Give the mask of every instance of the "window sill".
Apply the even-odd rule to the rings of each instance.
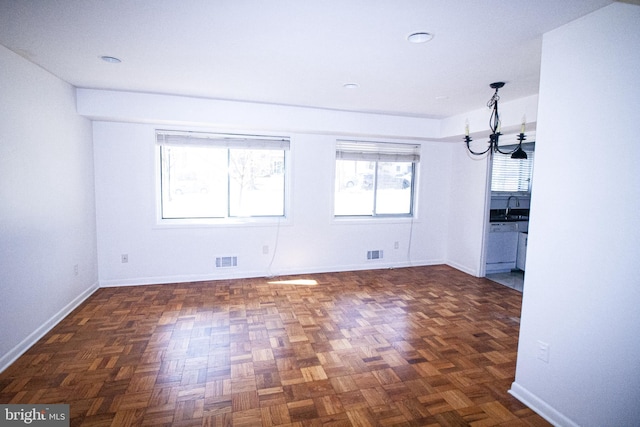
[[[360,225],[383,224],[395,224],[418,223],[419,221],[416,217],[404,216],[374,216],[376,217],[368,216],[345,216],[335,217],[334,215],[332,223],[338,225],[353,225],[355,224]]]
[[[285,225],[291,225],[291,218],[281,217],[240,217],[238,218],[231,218],[209,219],[205,218],[183,219],[158,219],[154,228],[159,229],[186,228],[205,228],[228,227],[267,227]]]

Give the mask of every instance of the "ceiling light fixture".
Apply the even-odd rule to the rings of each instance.
[[[499,140],[501,127],[501,123],[498,110],[498,102],[500,98],[497,91],[504,86],[505,82],[496,82],[489,85],[496,91],[488,102],[487,106],[492,109],[489,124],[491,131],[488,141],[489,145],[486,150],[480,152],[476,152],[469,147],[472,140],[469,135],[469,125],[467,120],[465,127],[465,135],[464,140],[470,153],[479,156],[483,155],[489,152],[491,156],[494,152],[498,152],[502,154],[511,154],[511,159],[527,159],[527,155],[522,148],[522,142],[526,139],[525,132],[526,117],[523,117],[520,134],[518,136],[519,144],[514,150],[505,152],[499,148]]]
[[[359,87],[360,86],[356,83],[346,83],[342,86],[346,89],[355,89]]]
[[[410,34],[407,38],[408,41],[415,44],[419,44],[428,42],[433,39],[434,35],[430,33],[426,32],[415,32],[417,33]]]
[[[105,56],[100,56],[100,60],[101,59],[106,62],[111,63],[121,63],[122,61],[118,58],[112,56],[108,56],[104,55]]]

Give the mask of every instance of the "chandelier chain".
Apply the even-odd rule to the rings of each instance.
[[[492,97],[487,103],[487,107],[489,108],[493,108],[494,104],[495,104],[500,100],[500,96],[498,94],[498,89],[496,89],[495,92]]]

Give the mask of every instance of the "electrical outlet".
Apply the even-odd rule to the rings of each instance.
[[[269,247],[268,245],[264,245],[262,249],[263,254],[269,254]]]
[[[396,241],[394,243],[394,249],[399,249],[399,243],[400,242]]]
[[[537,341],[538,346],[537,349],[537,358],[542,361],[546,363],[549,363],[549,355],[550,345],[547,343],[541,341]]]
[[[121,263],[128,263],[128,254],[122,254],[121,257]]]
[[[79,272],[79,266],[80,265],[76,264],[74,266],[74,276],[78,276]]]

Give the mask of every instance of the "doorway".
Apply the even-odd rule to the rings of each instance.
[[[512,159],[510,155],[505,155],[498,153],[493,154],[489,162],[490,172],[488,182],[488,213],[487,217],[489,222],[485,236],[485,277],[503,285],[522,292],[524,288],[524,278],[526,267],[526,251],[528,239],[528,234],[535,142],[522,144],[523,149],[527,154],[527,159]],[[504,147],[508,152],[511,147]]]

